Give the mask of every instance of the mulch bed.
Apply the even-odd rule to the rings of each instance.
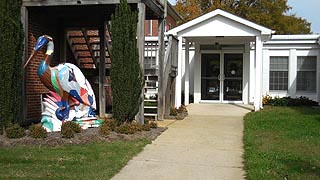
[[[76,133],[74,138],[69,139],[63,138],[60,132],[48,133],[47,138],[41,139],[36,139],[29,136],[26,136],[22,138],[16,139],[10,139],[0,134],[0,147],[8,147],[23,146],[38,145],[55,146],[72,144],[73,145],[85,144],[97,142],[104,142],[127,141],[131,141],[140,139],[144,139],[153,140],[168,128],[164,127],[159,127],[157,128],[153,128],[149,131],[143,131],[137,132],[133,134],[122,134],[111,131],[109,135],[105,136],[101,136],[98,132],[98,128],[91,128],[81,131],[81,133]]]

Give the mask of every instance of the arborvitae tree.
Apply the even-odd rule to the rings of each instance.
[[[113,14],[111,19],[112,35],[113,40],[112,41],[111,57],[112,62],[111,67],[111,81],[113,100],[113,117],[118,121],[122,123],[125,122],[132,121],[139,110],[139,106],[142,101],[140,97],[141,92],[144,84],[144,79],[142,70],[139,63],[139,56],[137,46],[136,34],[137,24],[137,13],[132,11],[126,0],[120,0],[120,5],[117,6],[114,14]]]
[[[20,12],[21,8],[22,0],[2,0],[0,3],[0,70],[0,128],[8,126],[9,124],[21,121],[21,110],[22,70],[23,37],[23,30],[21,20],[21,16]]]

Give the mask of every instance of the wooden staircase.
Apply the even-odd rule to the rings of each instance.
[[[100,58],[100,41],[99,34],[98,30],[88,30],[84,28],[81,29],[77,29],[69,30],[67,32],[67,41],[75,60],[76,61],[78,66],[82,69],[97,69]],[[111,61],[109,49],[110,48],[111,40],[109,31],[107,29],[107,37],[106,37],[108,41],[106,50],[106,69],[110,69],[111,65]]]
[[[82,28],[80,29],[73,29],[67,31],[67,42],[72,52],[74,58],[79,68],[83,70],[93,70],[99,67],[100,53],[100,44],[99,31],[96,29],[89,29]],[[144,111],[144,115],[155,120],[159,119],[158,118],[158,104],[157,100],[158,90],[158,63],[156,62],[158,47],[158,41],[154,41],[150,42],[146,42],[145,47],[145,95],[144,104],[145,102]],[[110,76],[111,60],[110,55],[111,39],[111,35],[106,27],[106,42],[107,42],[105,51],[106,57],[106,88],[107,104],[112,104],[112,98],[110,82]]]
[[[157,108],[158,102],[158,72],[158,64],[156,58],[157,60],[158,42],[156,41],[146,41],[145,44],[145,62],[144,66],[145,80],[145,85],[144,87],[145,91],[144,108],[144,113],[145,117],[151,118],[155,120],[158,120],[158,106]]]

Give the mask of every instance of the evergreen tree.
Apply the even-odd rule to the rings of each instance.
[[[20,0],[2,0],[0,3],[0,60],[0,117],[0,128],[6,127],[11,123],[13,123],[21,121],[21,108],[22,72],[22,64],[23,42],[23,30],[21,22],[21,15],[20,13],[22,1]]]
[[[122,123],[125,122],[132,121],[139,110],[139,106],[142,101],[140,97],[141,92],[144,84],[144,77],[139,62],[139,56],[137,46],[136,34],[137,24],[137,13],[132,11],[126,0],[120,0],[120,5],[117,6],[115,12],[112,16],[111,20],[112,34],[112,43],[111,56],[112,60],[111,69],[111,83],[113,99],[113,117],[118,121]]]

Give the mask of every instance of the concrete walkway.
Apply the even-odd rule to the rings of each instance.
[[[132,159],[116,176],[111,179],[115,180],[208,180],[239,180],[244,179],[243,161],[242,157],[243,153],[243,144],[242,140],[243,134],[243,116],[250,111],[249,106],[225,104],[192,104],[188,106],[189,115],[185,120],[179,121],[169,125],[168,130],[161,135],[151,144],[146,146],[144,150],[137,156]]]

